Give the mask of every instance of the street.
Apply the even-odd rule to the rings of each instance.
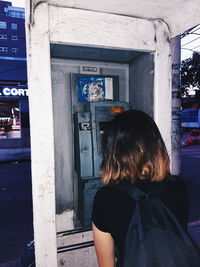
[[[195,221],[200,220],[200,145],[190,145],[182,148],[181,155],[181,176],[182,178],[185,182],[188,190],[190,205],[190,210],[189,221],[191,222]]]
[[[5,164],[0,164],[1,181],[0,182],[0,249],[0,263],[9,261],[17,259],[24,251],[27,243],[33,239],[33,222],[32,211],[31,178],[30,161],[28,162],[13,162]]]
[[[188,191],[189,199],[189,219],[188,230],[191,235],[198,245],[200,246],[200,145],[191,145],[187,146],[187,145],[182,147],[181,156],[181,176],[185,183]]]

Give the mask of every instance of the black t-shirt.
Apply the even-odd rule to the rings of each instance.
[[[135,200],[118,190],[116,190],[115,185],[111,186],[105,186],[100,189],[96,194],[94,199],[92,215],[92,220],[95,226],[100,230],[104,232],[109,232],[112,236],[119,253],[123,258],[123,250],[125,243],[126,234],[128,230],[128,225],[135,208]],[[163,202],[175,216],[182,226],[186,228],[187,227],[188,213],[188,199],[186,189],[184,183],[178,178],[172,178],[168,179],[168,182],[165,187],[160,198]],[[138,188],[145,192],[147,192],[151,190],[160,184],[164,182],[164,180],[160,182],[151,182],[147,180],[138,180],[135,184]]]

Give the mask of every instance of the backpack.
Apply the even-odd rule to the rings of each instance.
[[[122,267],[200,267],[200,251],[189,235],[180,224],[175,217],[159,198],[160,193],[163,191],[163,187],[159,192],[151,191],[147,194],[136,187],[125,184],[118,186],[118,189],[136,200],[136,207],[131,219],[128,230],[125,243],[124,259],[123,259]]]

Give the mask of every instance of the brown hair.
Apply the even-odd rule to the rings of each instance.
[[[103,141],[103,159],[101,169],[101,176],[104,184],[108,184],[117,183],[123,180],[126,180],[133,183],[138,179],[148,179],[152,181],[160,181],[170,174],[169,157],[163,140],[157,126],[152,118],[142,111],[134,110],[129,110],[115,117],[115,119],[111,121],[104,134]]]

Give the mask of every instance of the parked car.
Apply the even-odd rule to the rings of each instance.
[[[191,130],[187,138],[186,142],[190,144],[199,143],[200,143],[200,129],[195,129]]]

